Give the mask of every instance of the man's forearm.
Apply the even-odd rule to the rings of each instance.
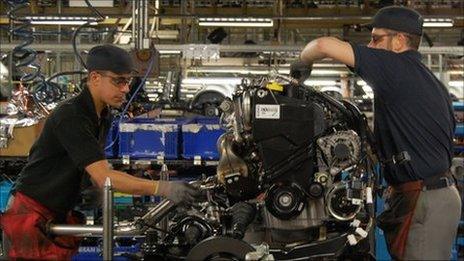
[[[347,42],[341,40],[334,37],[322,37],[309,42],[303,50],[300,55],[300,60],[304,63],[308,65],[312,65],[315,61],[324,59],[325,58],[331,58],[347,65],[353,68],[355,63],[354,52],[352,46]]]
[[[116,190],[124,193],[140,195],[154,195],[156,188],[158,185],[158,181],[151,180],[139,178],[135,177],[123,172],[115,170],[110,170],[111,172],[110,176],[113,188]]]
[[[322,42],[321,42],[320,38],[318,38],[308,43],[302,51],[300,55],[300,60],[304,63],[308,65],[312,65],[315,61],[323,59],[327,57],[327,55],[323,52],[323,48],[321,46]]]

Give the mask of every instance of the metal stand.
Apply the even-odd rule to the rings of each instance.
[[[104,187],[103,198],[103,255],[103,260],[113,260],[113,193],[111,181],[108,176],[105,181]]]

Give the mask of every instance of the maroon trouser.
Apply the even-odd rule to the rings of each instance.
[[[9,243],[8,257],[11,259],[44,259],[63,260],[70,259],[77,252],[79,244],[79,239],[71,236],[54,236],[46,234],[46,226],[56,218],[55,214],[37,201],[19,192],[17,192],[10,208],[1,217],[0,222],[5,238]],[[79,220],[70,214],[66,218],[66,223],[71,224],[77,224]]]

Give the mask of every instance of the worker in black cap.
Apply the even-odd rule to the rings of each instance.
[[[78,239],[70,236],[54,236],[45,234],[47,224],[52,223],[62,224],[79,222],[72,210],[78,202],[83,184],[90,180],[101,189],[107,177],[110,178],[114,189],[121,192],[140,195],[158,195],[167,197],[176,203],[190,202],[198,195],[197,190],[182,182],[153,181],[134,177],[126,173],[111,169],[109,164],[105,158],[104,147],[109,124],[109,106],[118,107],[122,105],[129,90],[134,67],[130,55],[123,49],[110,45],[103,45],[92,48],[89,52],[87,60],[88,77],[87,85],[79,95],[63,102],[47,118],[42,133],[31,148],[27,164],[21,172],[13,190],[13,196],[8,204],[6,213],[2,216],[1,223],[7,245],[7,256],[14,259],[41,260],[45,259],[62,260],[69,259],[77,251]]]
[[[425,260],[449,260],[453,241],[456,235],[461,212],[461,200],[450,172],[450,168],[453,155],[453,139],[455,124],[450,96],[447,89],[421,61],[421,56],[418,50],[423,30],[423,18],[418,12],[404,7],[390,6],[379,10],[373,18],[370,43],[366,46],[345,42],[333,37],[324,37],[313,40],[302,51],[300,57],[305,66],[310,68],[315,61],[328,57],[346,64],[369,85],[373,88],[375,99],[374,132],[387,183],[391,186],[391,193],[386,202],[387,208],[377,220],[379,227],[383,229],[390,254],[396,259]]]

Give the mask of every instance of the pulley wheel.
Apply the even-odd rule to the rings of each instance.
[[[253,247],[247,243],[241,240],[227,237],[211,237],[204,240],[199,243],[194,247],[190,251],[187,256],[186,260],[191,261],[204,260],[208,261],[237,260],[244,260],[247,253],[255,251]]]

